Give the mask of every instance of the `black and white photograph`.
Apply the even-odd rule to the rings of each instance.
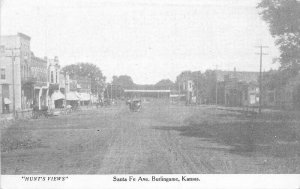
[[[28,188],[32,189],[47,188],[198,188],[261,188],[300,189],[300,0],[0,0],[0,100],[1,166],[0,189]]]

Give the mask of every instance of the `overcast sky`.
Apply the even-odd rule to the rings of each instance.
[[[98,65],[108,80],[114,75],[126,74],[131,76],[135,83],[146,84],[151,84],[166,78],[174,80],[179,73],[184,70],[199,70],[214,69],[218,64],[218,69],[229,70],[235,69],[249,71],[259,71],[259,56],[254,53],[260,51],[254,47],[261,44],[271,47],[265,50],[269,55],[264,56],[264,70],[278,67],[272,63],[272,58],[278,56],[278,50],[274,46],[274,40],[269,33],[267,25],[261,20],[255,7],[259,0],[151,0],[147,1],[137,0],[24,0],[4,0],[2,11],[2,35],[21,33],[31,36],[31,50],[38,56],[42,57],[46,56],[51,57],[58,55],[62,66],[79,62],[90,62]]]

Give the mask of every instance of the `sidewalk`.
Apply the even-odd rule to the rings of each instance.
[[[217,109],[223,110],[234,111],[238,111],[245,112],[247,111],[252,112],[250,111],[254,112],[258,112],[258,109],[260,108],[256,107],[248,107],[244,106],[240,107],[233,107],[221,106],[217,106]],[[276,109],[262,108],[262,112],[281,112],[281,110]]]
[[[234,111],[239,112],[253,112],[258,113],[258,107],[232,107],[220,106],[215,107],[220,110]],[[276,109],[266,108],[262,108],[262,112],[265,113],[280,113],[292,115],[296,116],[300,115],[300,111],[298,110],[284,110]]]

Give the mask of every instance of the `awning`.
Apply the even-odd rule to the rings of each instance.
[[[92,95],[91,98],[93,103],[97,102],[98,100],[97,96],[96,95]]]
[[[80,100],[80,97],[77,92],[68,92],[66,95],[66,100],[72,101],[76,101]]]
[[[10,104],[11,102],[8,98],[4,98],[4,104]]]
[[[170,94],[171,99],[172,98],[181,97],[185,97],[185,95],[183,94]]]
[[[65,99],[65,97],[60,91],[56,91],[52,94],[51,98],[53,98],[51,99],[55,101],[56,100]]]
[[[91,98],[90,94],[86,93],[79,93],[80,95],[80,100],[83,101],[90,101],[91,99]]]

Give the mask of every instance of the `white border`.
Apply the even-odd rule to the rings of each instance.
[[[300,189],[300,174],[272,174],[268,175],[264,174],[210,174],[190,175],[168,174],[156,175],[158,174],[150,175],[146,174],[138,175],[121,175],[117,174],[115,175],[1,175],[1,189],[57,189],[55,188],[64,189],[81,189],[86,188],[90,189],[107,188],[124,188],[128,189],[135,188],[141,188],[145,189],[156,188],[154,189],[163,188],[189,188],[228,189],[278,189]],[[196,177],[200,179],[200,181],[175,181],[171,182],[159,181],[151,181],[152,176],[168,178],[169,177],[173,178],[175,177],[181,179],[182,176],[192,177]],[[23,176],[32,177],[46,177],[46,180],[50,177],[66,177],[65,181],[26,181],[22,178]],[[141,177],[150,179],[150,181],[145,181],[141,182],[135,181],[113,181],[114,176],[121,178],[129,178],[129,176],[137,178]]]

